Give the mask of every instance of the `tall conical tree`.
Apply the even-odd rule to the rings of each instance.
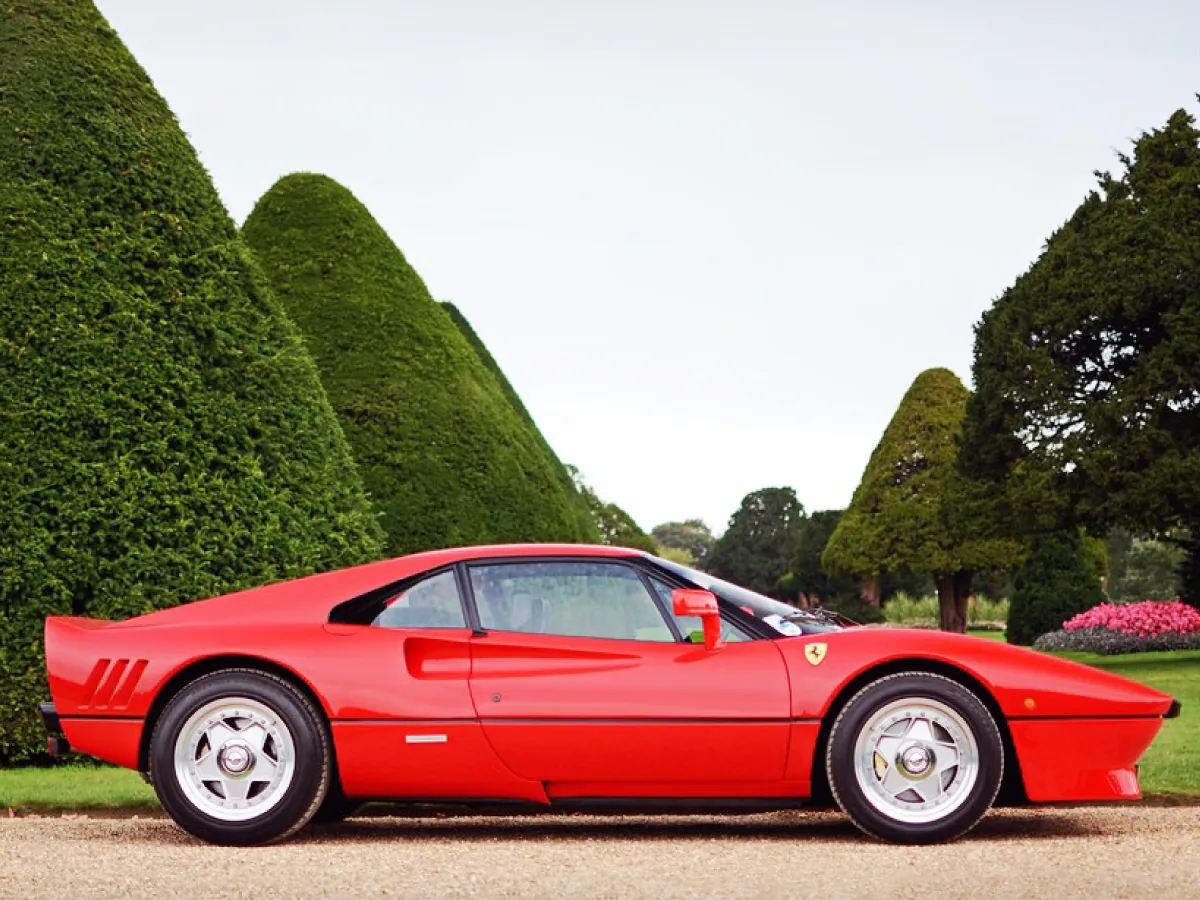
[[[281,179],[259,201],[242,229],[315,355],[327,389],[382,518],[392,554],[449,545],[499,541],[575,540],[581,537],[571,495],[542,439],[506,398],[501,387],[370,212],[345,188],[322,174],[292,174]]]
[[[0,11],[0,422],[0,759],[24,756],[41,744],[33,705],[45,695],[40,632],[46,614],[71,613],[118,617],[276,579],[361,562],[380,553],[380,532],[310,356],[251,261],[210,180],[161,96],[89,0],[9,0]]]
[[[948,526],[948,507],[957,476],[956,461],[969,393],[952,371],[933,368],[920,374],[907,392],[872,455],[850,505],[837,524],[823,555],[823,565],[832,571],[877,579],[885,572],[905,569],[934,575],[941,608],[941,627],[946,630],[965,631],[972,574],[979,569],[1015,565],[1018,547],[1004,540],[974,539]]]
[[[480,337],[459,309],[451,302],[443,301],[441,305],[464,337],[476,352],[483,364],[496,378],[503,392],[519,415],[530,425],[536,427],[534,420],[505,374]]]
[[[443,301],[441,305],[487,369],[492,373],[506,397],[520,416],[533,431],[546,452],[553,460],[556,476],[570,495],[577,523],[575,539],[587,542],[601,542],[603,538],[597,526],[592,505],[581,486],[577,486],[568,468],[561,462],[540,431],[520,397],[495,359],[469,322],[453,303]]]

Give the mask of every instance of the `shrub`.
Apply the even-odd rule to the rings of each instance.
[[[1063,629],[1067,631],[1094,629],[1104,629],[1144,638],[1171,633],[1187,634],[1200,631],[1200,610],[1179,601],[1166,602],[1149,600],[1136,603],[1123,604],[1103,603],[1075,616],[1063,623]]]
[[[1181,650],[1200,650],[1200,632],[1179,633],[1167,632],[1149,636],[1140,636],[1102,628],[1078,628],[1071,630],[1057,630],[1040,636],[1033,644],[1034,649],[1046,651],[1065,651],[1091,653],[1104,655]]]
[[[1104,600],[1093,561],[1089,557],[1083,534],[1079,529],[1068,529],[1037,536],[1033,541],[1014,577],[1014,588],[1010,601],[1007,634],[1008,642],[1028,645],[1041,635],[1058,629],[1064,620]]]
[[[882,606],[884,618],[889,624],[901,626],[937,627],[939,619],[939,606],[937,598],[933,596],[914,597],[904,592],[898,592]]]
[[[936,596],[913,597],[903,592],[899,592],[883,605],[883,615],[888,624],[898,626],[934,628],[939,627],[939,604]],[[1007,620],[1009,603],[1006,599],[994,600],[976,595],[968,610],[968,624],[969,628],[1002,630]]]
[[[530,421],[522,416],[448,315],[430,296],[422,280],[367,209],[344,187],[322,174],[292,174],[281,179],[260,200],[242,228],[286,306],[304,334],[372,496],[381,511],[390,554],[398,554],[444,546],[494,542],[584,539],[579,511],[555,459]]]
[[[46,696],[41,643],[44,616],[68,613],[118,618],[265,582],[361,562],[379,554],[379,530],[309,354],[253,264],[205,171],[165,103],[111,28],[88,0],[10,0],[0,11],[0,396],[0,686],[0,760],[25,757],[43,745],[33,705]]]
[[[1006,627],[1010,612],[1010,602],[1006,599],[991,599],[977,594],[970,610],[969,618],[970,628],[985,628],[989,626],[997,626]]]

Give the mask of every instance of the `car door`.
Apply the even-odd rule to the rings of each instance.
[[[320,663],[326,701],[332,709],[331,726],[342,790],[350,797],[488,797],[545,801],[542,785],[516,778],[495,754],[476,717],[469,689],[471,633],[459,590],[457,570],[451,567],[422,573],[404,581],[382,587],[353,601],[346,612],[325,627],[329,635]]]
[[[518,776],[546,783],[548,794],[557,795],[702,796],[743,791],[730,785],[781,780],[789,735],[789,690],[785,665],[773,642],[765,640],[732,641],[712,651],[680,639],[645,576],[635,566],[612,558],[491,560],[468,565],[466,582],[479,617],[480,633],[471,640],[471,696],[485,734],[499,756]]]

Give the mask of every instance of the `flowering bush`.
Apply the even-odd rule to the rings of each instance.
[[[1034,649],[1044,650],[1087,652],[1105,655],[1157,651],[1200,649],[1200,611],[1177,600],[1168,602],[1149,600],[1130,604],[1102,603],[1065,621],[1062,630],[1043,635],[1034,642]]]
[[[1200,611],[1178,600],[1167,602],[1151,600],[1128,604],[1103,603],[1075,616],[1063,623],[1063,630],[1070,631],[1089,629],[1104,629],[1132,636],[1145,638],[1168,634],[1187,634],[1200,632]]]

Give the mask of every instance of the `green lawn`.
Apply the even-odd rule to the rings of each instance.
[[[84,765],[69,765],[50,768],[19,768],[0,771],[0,809],[103,809],[148,807],[157,806],[154,790],[135,772],[119,768]]]
[[[967,633],[971,636],[987,639],[994,640],[1004,641],[1006,636],[1006,632],[997,630],[983,630],[969,629]]]
[[[1141,784],[1146,795],[1200,798],[1200,650],[1105,657],[1090,654],[1062,653],[1057,655],[1099,667],[1149,685],[1180,699],[1184,709],[1182,717],[1165,722],[1162,731],[1141,762]],[[0,809],[85,809],[156,807],[154,792],[136,773],[117,768],[83,765],[0,770]],[[1003,639],[1003,632],[975,632],[980,638]]]

